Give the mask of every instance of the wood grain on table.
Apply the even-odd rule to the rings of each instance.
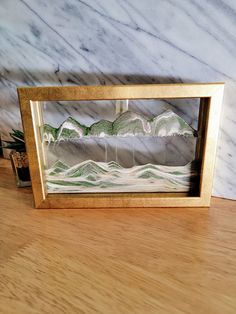
[[[59,210],[34,210],[31,188],[17,189],[7,160],[0,160],[0,313],[89,313],[127,314],[178,313],[236,313],[236,202],[213,198],[210,210],[200,208],[190,209],[167,209]]]

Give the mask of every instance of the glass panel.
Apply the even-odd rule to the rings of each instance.
[[[85,193],[128,192],[191,192],[195,187],[197,175],[195,163],[195,158],[199,105],[199,99],[185,99],[151,100],[119,100],[60,102],[43,102],[43,117],[44,123],[41,127],[41,136],[44,149],[45,169],[45,177],[48,193]]]

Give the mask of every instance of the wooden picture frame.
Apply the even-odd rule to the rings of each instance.
[[[213,176],[219,126],[222,99],[223,95],[224,83],[206,83],[204,84],[165,84],[131,85],[97,86],[71,86],[49,87],[26,87],[18,88],[18,93],[29,162],[33,193],[36,208],[94,208],[145,207],[206,207],[210,206]],[[42,102],[47,101],[63,101],[96,100],[149,99],[166,99],[169,98],[200,98],[200,106],[198,124],[198,139],[196,151],[196,157],[198,161],[200,174],[199,181],[199,188],[195,195],[190,195],[186,193],[126,193],[80,194],[47,194],[43,174],[43,150],[40,141],[40,132],[39,127],[42,122]]]

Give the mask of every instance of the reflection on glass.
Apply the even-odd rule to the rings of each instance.
[[[95,193],[118,192],[189,192],[192,188],[197,173],[195,165],[195,154],[197,135],[196,127],[197,123],[196,113],[198,108],[194,99],[193,106],[189,105],[182,106],[178,103],[174,105],[167,102],[162,102],[158,104],[158,100],[133,100],[128,104],[128,100],[116,102],[112,101],[82,102],[78,104],[68,103],[58,103],[54,106],[50,103],[44,103],[44,123],[41,127],[41,136],[44,149],[45,163],[45,176],[48,193]],[[56,109],[54,115],[52,108]]]

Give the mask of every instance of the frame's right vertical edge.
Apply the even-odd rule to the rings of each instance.
[[[223,97],[224,85],[225,84],[221,84],[217,89],[211,97],[206,99],[209,100],[201,105],[207,107],[203,110],[207,115],[206,120],[205,141],[204,148],[203,146],[202,160],[200,172],[200,195],[201,203],[205,206],[210,206],[211,197],[212,191],[213,180],[215,159],[216,155],[217,144],[218,134],[220,124],[221,106]]]
[[[193,196],[197,196],[200,197],[200,184],[202,168],[204,151],[206,142],[206,136],[207,124],[209,116],[209,110],[210,98],[208,97],[203,97],[205,98],[200,98],[200,102],[198,118],[198,122],[197,141],[196,146],[195,161],[194,170],[198,172],[197,181],[198,182],[194,181],[193,191],[192,192]]]

